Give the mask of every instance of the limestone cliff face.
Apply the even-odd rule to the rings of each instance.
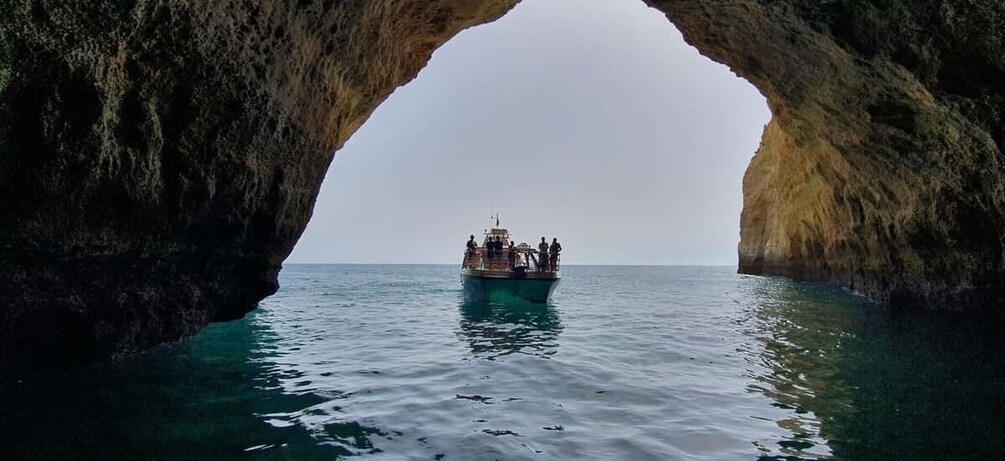
[[[515,4],[510,0],[374,1],[189,0],[79,1],[0,0],[0,363],[29,358],[126,354],[195,332],[212,321],[239,318],[276,290],[278,269],[308,222],[317,192],[334,152],[390,92],[416,75],[436,47],[462,29],[500,16]]]
[[[464,28],[502,16],[518,0],[157,0],[89,1],[0,0],[0,363],[29,356],[107,355],[134,351],[190,334],[212,321],[238,318],[275,290],[278,269],[309,220],[316,194],[333,154],[395,88],[413,78],[438,46]],[[951,308],[1000,305],[1002,272],[1002,171],[1005,5],[973,1],[650,0],[708,57],[726,64],[760,89],[775,115],[746,177],[740,251],[740,271],[845,283],[887,302]]]
[[[888,304],[943,309],[992,310],[999,314],[1005,297],[1002,240],[1005,230],[1002,154],[1005,113],[1005,6],[1002,2],[948,1],[791,1],[654,1],[701,52],[726,65],[761,89],[774,115],[744,180],[744,205],[739,252],[741,273],[788,275],[800,279],[843,283]]]

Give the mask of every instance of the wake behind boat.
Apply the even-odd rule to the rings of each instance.
[[[554,238],[550,246],[543,237],[536,250],[526,243],[515,245],[507,229],[493,228],[486,232],[481,247],[476,244],[473,234],[468,242],[461,272],[465,299],[469,301],[503,301],[521,299],[539,303],[547,302],[562,278],[559,269],[561,246]]]

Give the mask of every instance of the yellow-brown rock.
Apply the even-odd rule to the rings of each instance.
[[[334,153],[394,89],[415,77],[437,47],[464,28],[501,17],[517,0],[139,0],[107,1],[0,0],[0,364],[28,356],[109,355],[131,352],[190,334],[212,321],[238,318],[276,289],[278,269],[308,222],[319,186]],[[767,99],[774,116],[745,178],[739,257],[741,271],[843,283],[889,304],[1002,312],[1004,201],[1001,149],[1005,130],[1005,4],[972,0],[652,0],[700,51],[753,83]]]
[[[687,39],[709,57],[726,64],[757,87],[766,97],[774,117],[744,178],[744,209],[741,220],[740,272],[785,275],[799,279],[841,283],[891,305],[942,309],[1003,311],[1003,196],[1002,144],[1005,127],[1005,34],[1005,4],[998,2],[947,1],[654,1],[681,29]]]

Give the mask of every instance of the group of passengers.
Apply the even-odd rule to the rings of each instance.
[[[550,246],[546,241],[545,237],[541,237],[541,242],[538,246],[538,256],[535,261],[538,271],[558,270],[559,256],[562,247],[554,237]],[[486,263],[490,266],[497,265],[502,257],[504,252],[505,242],[498,236],[487,238],[485,255]],[[514,269],[527,266],[524,255],[519,252],[513,241],[509,241],[508,250],[508,267]],[[473,234],[467,243],[466,260],[465,267],[473,265],[478,246]]]
[[[501,257],[504,251],[505,243],[498,235],[493,238],[489,238],[486,244],[486,254],[487,258],[490,262],[494,262]],[[511,260],[515,249],[515,245],[513,241],[509,241],[509,245]]]
[[[562,249],[560,244],[555,237],[550,246],[546,241],[545,237],[542,237],[539,245],[538,246],[539,254],[538,269],[543,271],[554,270],[558,270],[559,259],[559,255]]]

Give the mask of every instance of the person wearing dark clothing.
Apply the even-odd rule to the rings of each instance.
[[[495,263],[502,255],[502,247],[500,237],[496,236],[487,243],[488,246],[490,246],[492,252],[492,256],[490,259]]]
[[[541,242],[538,246],[538,259],[537,264],[540,270],[546,271],[547,269],[549,258],[548,254],[549,246],[546,241],[545,237],[541,237]]]
[[[474,235],[471,235],[469,240],[466,244],[466,265],[473,265],[474,261],[474,257],[476,253],[477,249],[477,245]]]
[[[550,246],[549,252],[550,254],[550,268],[553,270],[557,270],[558,266],[558,261],[559,255],[562,249],[560,244],[558,243],[557,238],[553,238],[553,242]]]
[[[516,252],[515,243],[512,241],[509,242],[508,252],[509,266],[511,269],[515,267],[516,256]]]

